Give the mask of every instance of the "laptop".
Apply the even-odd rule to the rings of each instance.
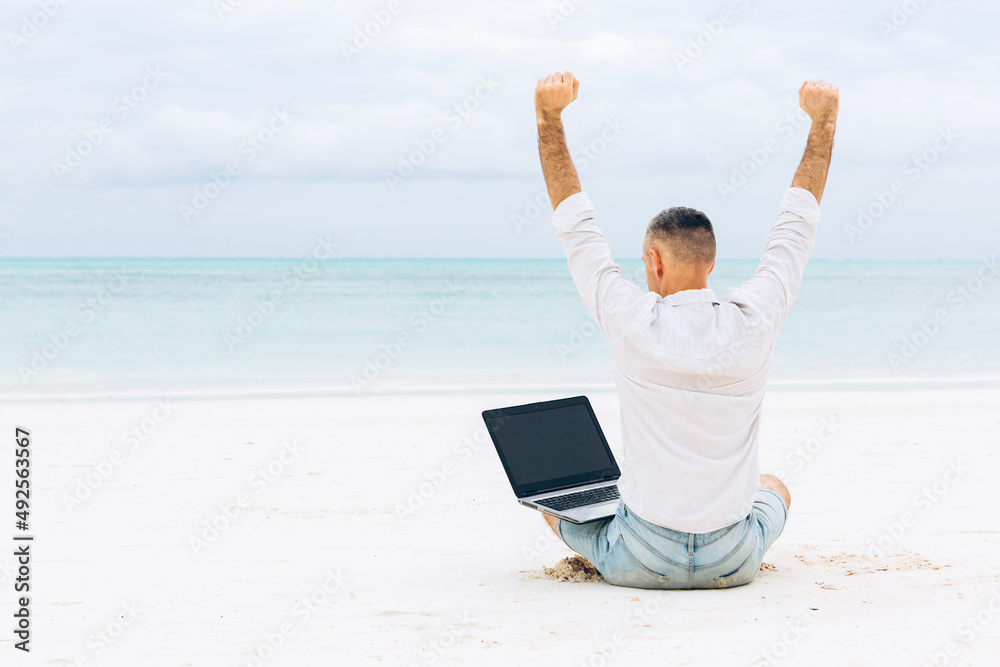
[[[586,523],[614,515],[620,498],[617,486],[620,472],[587,397],[580,396],[557,400],[483,411],[482,416],[519,503],[574,523]]]

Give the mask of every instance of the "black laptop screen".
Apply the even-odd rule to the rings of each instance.
[[[483,416],[515,492],[519,496],[610,477],[616,477],[620,474],[598,424],[586,399],[581,397],[485,412]]]

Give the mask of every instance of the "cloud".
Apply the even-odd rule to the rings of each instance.
[[[554,27],[544,15],[553,3],[403,3],[400,11],[371,34],[365,47],[348,60],[341,47],[383,15],[388,3],[246,0],[220,18],[208,2],[159,0],[143,4],[108,0],[68,5],[19,52],[0,52],[1,89],[8,104],[0,108],[0,187],[18,220],[32,220],[39,237],[7,241],[0,251],[46,254],[69,226],[99,236],[117,187],[171,209],[210,174],[238,155],[241,143],[265,126],[274,109],[287,109],[296,120],[245,169],[241,182],[257,184],[256,208],[281,209],[281,183],[301,183],[318,212],[335,207],[341,220],[419,200],[429,207],[412,209],[409,221],[460,216],[438,187],[472,180],[485,196],[518,198],[540,187],[531,92],[540,75],[569,68],[582,79],[581,98],[565,115],[571,148],[589,141],[609,118],[622,118],[630,128],[584,177],[585,187],[598,187],[597,179],[621,175],[624,198],[641,199],[640,177],[669,182],[683,172],[687,189],[698,185],[708,196],[745,156],[777,133],[782,150],[746,188],[773,188],[788,182],[805,140],[805,128],[786,138],[776,127],[797,107],[795,92],[802,78],[826,78],[839,84],[843,98],[833,177],[858,192],[831,189],[831,212],[869,195],[877,174],[892,175],[913,151],[923,149],[941,127],[954,126],[963,137],[913,198],[947,202],[970,220],[976,212],[953,188],[961,172],[972,189],[995,181],[1000,84],[992,73],[1000,66],[1000,42],[985,26],[1000,17],[998,9],[968,2],[927,4],[885,39],[877,25],[893,8],[859,1],[790,12],[788,6],[735,2],[714,7],[640,2],[629,8],[584,3]],[[51,168],[111,114],[112,103],[135,86],[150,65],[171,73],[63,182]],[[706,39],[694,61],[680,68],[674,60],[726,7],[743,8],[721,33]],[[443,137],[396,193],[385,186],[386,174],[397,170],[440,130]],[[414,254],[477,254],[484,244],[442,237],[423,248],[418,241],[407,246]],[[4,4],[0,24],[13,31],[38,5],[19,1]],[[213,213],[221,224],[239,224],[224,218],[250,190],[234,186]],[[964,253],[959,240],[914,244],[914,253]],[[460,113],[484,77],[499,82],[469,113]],[[271,246],[265,236],[239,241],[265,255]],[[118,253],[114,237],[103,241],[106,254]],[[996,232],[982,232],[979,245],[996,240]],[[297,203],[301,216],[308,217],[308,203]],[[323,198],[337,187],[335,203]]]

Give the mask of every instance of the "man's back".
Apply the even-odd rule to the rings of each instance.
[[[718,298],[711,289],[686,290],[663,296],[641,289],[623,277],[595,220],[595,211],[582,191],[562,201],[552,219],[568,258],[569,269],[584,300],[610,342],[620,400],[624,465],[619,486],[624,502],[645,520],[683,532],[704,533],[732,524],[748,515],[759,482],[758,432],[761,403],[775,340],[798,288],[814,237],[820,209],[814,195],[795,187],[786,193],[757,271],[751,279]]]

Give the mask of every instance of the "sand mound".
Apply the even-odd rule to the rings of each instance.
[[[575,582],[591,582],[604,580],[601,574],[586,560],[578,556],[563,558],[552,567],[543,567],[542,570],[546,578],[562,581]]]

